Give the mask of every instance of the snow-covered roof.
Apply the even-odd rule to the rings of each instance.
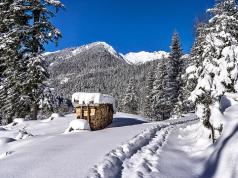
[[[112,104],[114,112],[116,111],[115,102],[115,98],[109,95],[98,93],[93,93],[77,92],[79,93],[74,93],[72,96],[72,102],[74,106],[85,104],[85,105],[92,104]]]

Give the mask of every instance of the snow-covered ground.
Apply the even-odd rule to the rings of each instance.
[[[98,162],[100,162],[106,154],[116,147],[154,124],[147,123],[142,119],[144,118],[133,115],[117,113],[114,117],[114,122],[107,128],[103,130],[91,132],[92,131],[83,131],[75,133],[63,134],[71,121],[77,117],[73,114],[67,115],[64,117],[57,117],[52,120],[48,119],[43,121],[26,121],[18,123],[14,126],[10,125],[4,128],[0,127],[0,178],[48,178],[58,177],[56,178],[74,177],[85,177],[90,169]],[[19,134],[19,129],[24,129],[29,133],[34,135],[22,140],[15,141],[15,139]]]
[[[41,121],[22,121],[20,118],[13,123],[5,127],[0,127],[0,178],[50,178],[54,177],[61,178],[70,177],[111,178],[115,178],[119,177],[126,178],[152,177],[175,178],[191,178],[195,177],[208,178],[235,178],[238,174],[237,164],[238,156],[237,149],[238,131],[238,104],[225,109],[223,116],[228,122],[225,124],[224,133],[214,146],[208,141],[209,133],[201,124],[193,114],[177,119],[173,119],[161,122],[147,123],[143,117],[128,114],[118,113],[114,116],[114,121],[108,128],[98,131],[81,131],[73,133],[64,133],[71,121],[76,118],[74,114],[67,115],[63,117],[56,115],[52,118]],[[18,137],[20,133],[22,137]]]

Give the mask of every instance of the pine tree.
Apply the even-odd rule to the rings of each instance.
[[[170,106],[170,114],[172,115],[173,110],[175,105],[178,101],[178,98],[181,87],[181,76],[183,68],[183,63],[182,59],[183,53],[182,51],[180,42],[179,37],[177,32],[176,31],[173,35],[172,39],[171,50],[168,62],[167,63],[167,75],[165,79],[166,81],[166,95],[168,96],[167,101],[167,105]]]
[[[1,102],[0,107],[0,111],[5,119],[4,123],[8,123],[12,121],[12,117],[21,117],[24,113],[26,109],[24,107],[27,101],[27,97],[23,94],[22,90],[26,72],[24,66],[24,47],[21,42],[24,41],[26,29],[25,28],[28,24],[28,16],[25,12],[25,10],[21,1],[12,1],[4,0],[6,1],[1,1],[0,8],[0,61],[3,70],[1,74],[1,80],[0,87],[1,85],[0,94],[0,98]]]
[[[0,53],[0,63],[3,70],[1,74],[1,85],[0,96],[1,102],[0,107],[0,111],[7,120],[6,123],[11,122],[13,117],[25,117],[31,110],[33,114],[33,118],[36,119],[38,103],[41,95],[43,94],[44,82],[48,76],[43,64],[41,54],[44,50],[44,44],[50,41],[55,42],[60,36],[59,31],[49,22],[49,18],[54,15],[51,5],[55,5],[57,9],[63,5],[59,1],[49,0],[42,1],[36,0],[29,1],[27,0],[3,0],[0,4]]]
[[[189,97],[191,93],[195,88],[197,84],[198,76],[199,78],[198,73],[200,73],[202,61],[203,43],[204,43],[205,35],[204,31],[205,23],[199,22],[196,27],[196,32],[195,41],[191,50],[191,52],[187,62],[185,66],[184,67],[186,70],[181,79],[182,79],[181,88],[180,93],[178,99],[178,103],[175,108],[175,113],[180,116],[184,113],[187,113],[195,110],[195,103],[191,102],[189,99]]]
[[[50,42],[55,42],[56,44],[61,35],[58,29],[54,27],[52,23],[50,22],[50,18],[53,17],[60,7],[61,8],[63,6],[60,1],[50,0],[46,0],[42,1],[38,0],[34,0],[30,1],[27,1],[28,8],[28,12],[33,22],[29,27],[33,30],[30,30],[28,36],[29,37],[26,41],[26,45],[29,50],[27,69],[28,77],[27,75],[26,89],[25,91],[29,97],[31,102],[31,119],[37,119],[37,115],[39,108],[39,103],[41,98],[44,93],[44,88],[46,87],[45,82],[48,79],[49,75],[45,65],[44,64],[43,56],[41,55],[44,51],[44,44]],[[54,13],[52,10],[54,7],[56,10]]]
[[[159,121],[167,119],[170,117],[170,107],[167,103],[168,96],[166,92],[167,83],[166,83],[165,79],[167,75],[166,62],[166,60],[164,59],[160,61],[157,68],[155,81],[154,81],[153,85],[152,96],[152,103],[151,108],[153,112],[153,120]]]
[[[152,118],[153,116],[153,111],[151,107],[153,102],[152,99],[152,95],[153,85],[155,78],[155,72],[153,67],[152,70],[149,72],[146,82],[145,99],[143,104],[144,106],[143,111],[145,116],[149,117],[147,118]]]
[[[138,97],[136,93],[135,87],[135,83],[134,79],[131,79],[129,82],[128,86],[126,90],[126,93],[122,101],[123,109],[123,111],[129,113],[136,114],[138,110]]]
[[[225,0],[223,1],[218,1],[213,8],[208,10],[211,16],[211,18],[206,26],[204,30],[206,35],[203,46],[202,55],[202,63],[201,68],[198,68],[198,81],[196,87],[192,93],[191,98],[192,101],[196,102],[197,108],[197,114],[201,119],[207,128],[211,129],[211,133],[213,141],[214,142],[219,135],[222,127],[222,121],[217,118],[210,118],[213,107],[219,108],[219,103],[221,98],[225,92],[237,92],[237,78],[238,68],[237,64],[238,34],[238,8],[235,0]]]

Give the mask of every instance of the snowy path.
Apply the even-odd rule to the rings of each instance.
[[[174,138],[174,135],[179,128],[185,126],[194,122],[195,117],[190,117],[177,120],[170,120],[166,122],[162,122],[157,125],[153,127],[149,128],[122,145],[108,153],[104,158],[102,162],[92,168],[88,177],[93,178],[118,178],[120,177],[125,178],[129,177],[133,178],[144,177],[161,177],[160,166],[159,168],[160,162],[167,162],[166,157],[161,159],[161,156],[167,152],[167,147],[164,151],[163,147],[166,145],[169,147],[174,145],[169,146],[170,140],[177,142],[178,138]],[[167,167],[167,171],[171,169],[173,167]]]

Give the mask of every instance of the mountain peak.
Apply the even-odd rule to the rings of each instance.
[[[76,55],[81,52],[86,50],[90,50],[90,49],[99,47],[103,48],[107,51],[114,56],[118,58],[122,58],[121,55],[119,55],[113,47],[105,42],[99,41],[98,42],[94,42],[86,45],[84,45],[73,50],[72,53],[74,55]]]
[[[140,52],[131,52],[125,55],[123,55],[124,59],[128,62],[134,64],[139,64],[144,63],[155,60],[166,58],[168,58],[169,55],[170,54],[164,51],[160,51],[150,52],[142,51]]]

